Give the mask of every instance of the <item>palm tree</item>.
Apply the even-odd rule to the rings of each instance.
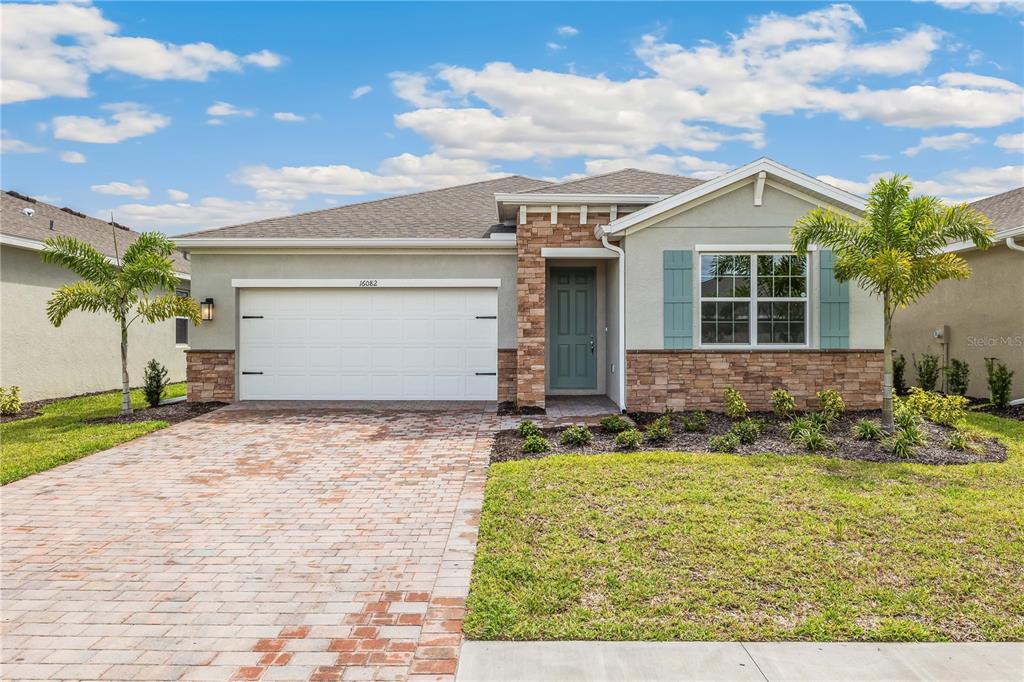
[[[970,241],[983,250],[991,244],[993,235],[986,217],[963,203],[947,206],[939,198],[928,196],[910,197],[912,186],[906,175],[879,179],[870,192],[863,218],[857,220],[830,209],[816,208],[799,220],[790,232],[796,254],[805,256],[811,244],[832,250],[835,259],[834,274],[838,281],[854,281],[864,289],[882,298],[884,334],[883,428],[889,435],[894,432],[892,389],[893,364],[892,355],[892,320],[896,311],[907,306],[931,290],[938,282],[949,279],[967,279],[970,275],[970,268],[963,258],[952,252],[945,252],[944,247],[951,242]]]
[[[133,413],[130,396],[128,365],[128,329],[138,319],[153,323],[176,317],[186,317],[199,325],[200,317],[199,306],[193,298],[177,296],[173,291],[178,282],[170,257],[174,249],[173,242],[158,231],[141,234],[125,251],[123,258],[115,256],[114,263],[92,246],[71,236],[59,236],[47,239],[41,255],[44,262],[65,267],[80,276],[81,280],[56,289],[47,304],[47,317],[57,328],[73,310],[109,313],[119,324],[121,334],[122,396],[121,415]],[[117,255],[116,231],[113,244]],[[152,292],[169,291],[151,297]]]

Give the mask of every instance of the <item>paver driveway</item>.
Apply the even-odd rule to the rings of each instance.
[[[3,679],[199,679],[451,679],[455,669],[494,416],[480,405],[340,407],[238,404],[4,487],[3,492]]]

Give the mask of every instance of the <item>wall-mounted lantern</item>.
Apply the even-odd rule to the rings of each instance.
[[[201,319],[204,321],[208,321],[213,320],[214,314],[214,298],[206,298],[200,303],[201,313]]]

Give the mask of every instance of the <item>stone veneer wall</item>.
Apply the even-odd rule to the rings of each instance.
[[[235,398],[235,350],[187,350],[186,354],[187,402],[233,402]]]
[[[497,400],[500,402],[510,402],[515,401],[516,397],[517,353],[516,349],[499,349],[497,360]]]
[[[770,392],[781,387],[792,393],[799,409],[810,409],[817,406],[816,391],[831,388],[839,391],[849,409],[880,409],[883,372],[883,355],[881,350],[790,350],[782,351],[628,350],[627,355],[627,406],[630,411],[695,410],[722,412],[724,387],[731,386],[738,390],[751,410],[771,410]]]
[[[527,215],[527,222],[517,226],[517,336],[516,401],[519,407],[544,407],[546,386],[546,343],[545,328],[546,262],[540,253],[543,247],[602,247],[601,243],[593,234],[595,226],[609,222],[609,214],[588,213],[587,224],[579,224],[579,213],[559,212],[557,224],[551,224],[550,213],[533,213]]]

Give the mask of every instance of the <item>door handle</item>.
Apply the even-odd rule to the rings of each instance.
[[[589,346],[590,346],[590,350],[592,354],[595,352],[595,341],[594,337],[590,337]]]

